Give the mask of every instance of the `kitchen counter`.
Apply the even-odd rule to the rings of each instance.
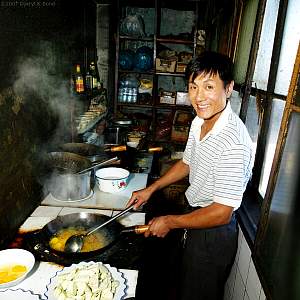
[[[96,186],[92,196],[88,199],[76,202],[59,201],[48,195],[24,223],[19,230],[20,235],[29,234],[34,231],[38,231],[49,222],[59,216],[72,213],[81,212],[86,212],[103,214],[111,217],[116,214],[121,210],[125,208],[127,202],[131,195],[132,191],[145,187],[147,182],[147,174],[131,174],[131,179],[126,189],[116,194],[102,193]],[[89,260],[100,261],[104,263],[109,263],[112,267],[116,267],[122,273],[126,280],[127,287],[125,300],[135,296],[135,291],[137,282],[138,272],[136,269],[132,269],[132,262],[124,262],[124,259],[134,257],[130,251],[138,251],[139,247],[133,245],[136,240],[142,240],[143,236],[134,236],[124,238],[120,243],[112,246],[110,252],[104,255],[89,259]],[[23,282],[10,289],[21,289],[39,295],[40,299],[46,299],[44,294],[46,291],[46,287],[52,277],[67,264],[62,264],[54,260],[47,260],[47,256],[38,256],[36,252],[32,251],[36,258],[36,262],[33,269]],[[145,214],[141,212],[132,212],[121,217],[117,220],[124,226],[142,225],[145,224]],[[130,266],[131,268],[122,267],[123,261],[126,266]],[[13,243],[11,247],[18,247],[18,244]],[[118,255],[113,255],[118,251]],[[5,296],[5,291],[1,296]],[[31,250],[25,247],[22,247],[26,249]]]
[[[78,201],[63,201],[55,199],[50,193],[42,202],[42,205],[58,206],[71,207],[93,208],[102,209],[110,209],[123,210],[131,196],[132,192],[146,187],[148,176],[148,174],[138,173],[130,173],[128,185],[125,190],[112,194],[100,191],[97,185],[94,185],[93,192],[90,196],[85,199]]]

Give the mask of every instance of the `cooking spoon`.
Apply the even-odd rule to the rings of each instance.
[[[114,158],[109,159],[93,165],[93,166],[90,167],[85,169],[81,170],[75,174],[82,174],[91,170],[97,167],[111,163],[116,161],[117,159],[118,161],[118,157],[114,157]]]
[[[133,209],[135,202],[134,204],[117,214],[116,215],[100,225],[88,231],[84,234],[82,234],[74,235],[68,238],[65,244],[64,251],[70,253],[75,253],[80,252],[83,246],[84,238],[101,228],[102,228],[123,215]]]

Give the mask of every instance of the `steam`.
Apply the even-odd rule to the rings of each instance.
[[[42,119],[44,115],[49,117],[57,123],[52,126],[56,131],[51,135],[47,132],[47,128],[41,128],[40,133],[45,134],[46,138],[42,140],[44,144],[39,146],[41,150],[36,154],[41,156],[36,159],[43,161],[50,149],[54,149],[59,145],[72,140],[66,140],[71,137],[71,129],[74,124],[72,118],[72,108],[76,107],[77,111],[82,112],[84,108],[82,103],[73,95],[70,89],[71,73],[71,65],[67,61],[63,59],[62,54],[55,51],[51,48],[51,44],[46,42],[41,42],[33,51],[34,54],[20,58],[16,66],[16,79],[13,85],[14,92],[22,98],[24,107],[30,107],[33,112],[32,118],[38,117]],[[44,188],[44,195],[48,194],[48,190],[53,184],[57,183],[58,174],[54,173],[46,178],[41,176],[39,179],[41,184]],[[70,185],[75,190],[74,181]],[[36,126],[43,126],[41,123]],[[46,111],[41,111],[41,107]]]
[[[76,106],[79,110],[83,111],[83,105],[71,92],[70,87],[71,77],[63,74],[58,71],[62,68],[56,64],[59,60],[53,50],[49,47],[49,43],[43,42],[37,49],[38,54],[33,56],[20,58],[17,67],[17,78],[13,85],[13,89],[17,95],[36,95],[32,100],[30,97],[25,97],[26,104],[34,105],[34,103],[27,103],[31,101],[43,101],[50,112],[57,117],[56,131],[52,141],[48,141],[48,145],[53,144],[61,143],[66,136],[70,135],[72,123],[71,112],[72,107]],[[72,65],[69,65],[67,71],[71,70]]]

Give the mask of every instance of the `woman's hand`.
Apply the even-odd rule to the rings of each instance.
[[[148,225],[150,225],[149,229],[144,233],[145,237],[151,236],[164,237],[166,236],[168,232],[172,229],[168,221],[169,216],[162,216],[154,218],[153,219],[149,221]]]

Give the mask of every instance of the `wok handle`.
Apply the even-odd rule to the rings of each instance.
[[[153,152],[161,152],[163,149],[163,147],[150,147],[149,149],[148,147],[148,152],[152,153]]]
[[[127,146],[126,145],[123,145],[119,146],[112,146],[111,148],[107,149],[104,150],[106,151],[116,152],[121,151],[125,151],[127,150]]]
[[[126,229],[122,230],[122,233],[136,232],[134,233],[138,234],[142,234],[146,232],[149,228],[149,225],[138,225],[134,226],[128,227]]]

